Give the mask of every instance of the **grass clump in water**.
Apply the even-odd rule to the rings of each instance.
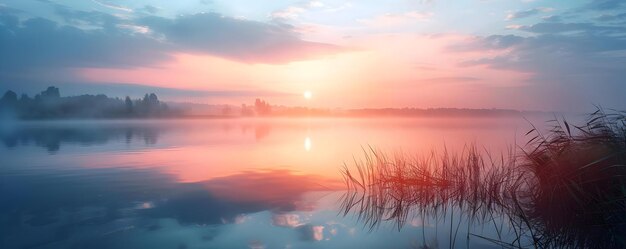
[[[517,238],[512,241],[501,241],[502,226],[494,223],[499,238],[485,238],[504,247],[515,248],[529,247],[542,248],[625,248],[626,242],[626,118],[623,112],[606,113],[600,109],[591,115],[583,126],[574,126],[565,121],[551,120],[552,126],[545,134],[534,128],[526,134],[530,137],[527,144],[518,152],[510,148],[508,154],[495,159],[487,152],[482,152],[475,145],[467,146],[460,154],[434,153],[421,157],[411,157],[401,153],[391,156],[371,148],[365,151],[365,159],[355,160],[354,167],[345,166],[342,172],[348,189],[341,206],[345,215],[355,210],[359,219],[373,230],[384,220],[394,220],[399,230],[412,216],[444,217],[447,212],[461,211],[468,222],[492,223],[495,216],[505,217]],[[453,248],[457,229],[450,220],[450,241]]]
[[[623,248],[626,243],[626,119],[623,112],[606,113],[600,109],[589,116],[587,123],[583,126],[573,126],[564,121],[553,120],[554,126],[545,135],[533,128],[529,133],[535,135],[529,140],[528,147],[532,149],[523,151],[521,169],[532,172],[528,192],[533,196],[518,211],[518,216],[530,220],[531,228],[541,232],[544,237],[540,237],[542,244],[553,246],[562,245],[575,248]]]

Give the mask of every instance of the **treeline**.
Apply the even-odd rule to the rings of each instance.
[[[252,116],[265,117],[299,117],[304,116],[329,117],[464,117],[515,116],[541,114],[540,112],[533,112],[503,109],[470,109],[448,108],[432,108],[428,109],[410,108],[331,109],[272,105],[267,101],[257,98],[253,105],[242,104],[241,107],[228,105],[218,106],[199,104],[187,104],[173,103],[174,109],[159,100],[155,93],[147,94],[142,98],[134,100],[128,97],[124,99],[108,97],[102,94],[61,97],[59,89],[52,86],[31,98],[25,94],[18,96],[14,91],[7,91],[0,100],[0,118],[35,119],[90,118],[133,118],[156,117],[195,117],[200,116],[223,117],[248,117]]]
[[[242,104],[240,111],[240,115],[243,116],[268,116],[272,114],[272,107],[269,103],[264,100],[257,98],[255,101],[254,106],[249,106],[245,104]],[[230,109],[228,109],[228,113],[231,113]],[[227,111],[223,111],[224,114]]]
[[[9,90],[4,94],[0,100],[0,115],[5,118],[30,119],[85,118],[121,118],[144,117],[157,117],[177,114],[177,112],[171,109],[164,103],[159,101],[155,93],[147,94],[141,99],[132,100],[129,96],[124,99],[116,98],[110,98],[102,94],[61,97],[59,88],[52,86],[31,98],[27,95],[23,93],[20,97],[14,92]]]

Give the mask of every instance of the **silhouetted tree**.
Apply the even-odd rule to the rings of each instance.
[[[11,91],[7,91],[0,100],[0,115],[3,116],[14,116],[15,113],[18,106],[17,94],[15,92]]]
[[[133,113],[133,105],[132,101],[129,96],[126,96],[125,101],[125,109],[127,114],[129,114]]]
[[[155,106],[159,104],[159,101],[157,96],[155,95],[157,94],[151,93],[149,96],[149,100],[150,104],[154,105]]]
[[[266,102],[265,101],[258,98],[255,101],[255,110],[258,116],[259,115],[267,115],[271,113],[271,106]]]
[[[5,93],[0,101],[0,102],[5,103],[17,103],[17,94],[14,92],[10,90],[6,92]]]
[[[60,93],[59,88],[53,87],[55,86],[51,86],[41,93],[41,97],[43,98],[47,98],[52,99],[60,98]]]

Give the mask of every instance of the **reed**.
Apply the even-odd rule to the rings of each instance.
[[[555,247],[582,248],[625,248],[626,242],[626,118],[623,112],[615,112],[607,113],[600,108],[589,116],[587,123],[582,126],[571,125],[565,121],[551,120],[552,127],[545,135],[534,128],[528,133],[534,135],[527,144],[527,149],[522,151],[523,162],[520,166],[522,170],[531,172],[533,184],[529,185],[528,193],[533,196],[516,214],[531,221],[531,228],[542,233],[541,241],[544,245]]]
[[[402,228],[409,219],[415,216],[444,218],[450,212],[462,212],[468,223],[490,224],[496,227],[498,238],[487,238],[468,232],[467,236],[476,236],[509,248],[623,248],[626,244],[626,119],[624,113],[615,111],[608,113],[599,108],[597,112],[592,113],[584,125],[575,127],[564,120],[550,120],[551,126],[545,134],[534,127],[527,134],[529,141],[518,149],[509,148],[508,152],[495,158],[488,151],[479,149],[477,145],[468,145],[460,153],[450,153],[444,149],[441,153],[432,152],[428,155],[414,156],[400,153],[389,155],[371,147],[364,148],[363,158],[355,159],[352,166],[344,165],[342,172],[348,190],[342,199],[342,210],[344,215],[356,211],[357,218],[372,230],[385,221],[393,221],[398,229]],[[495,223],[493,217],[504,217],[515,236],[513,241],[502,241],[502,226]],[[454,247],[459,226],[450,221],[451,247]]]

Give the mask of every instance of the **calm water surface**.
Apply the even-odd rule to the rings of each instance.
[[[356,248],[415,247],[425,241],[443,248],[449,248],[449,227],[433,220],[423,221],[416,218],[399,231],[390,223],[370,232],[351,214],[344,216],[338,214],[342,185],[340,167],[363,155],[363,149],[372,146],[387,152],[427,153],[434,149],[460,151],[466,143],[476,143],[496,153],[520,140],[529,126],[522,118],[326,119],[302,119],[168,120],[116,121],[82,121],[26,122],[2,125],[0,132],[0,248]],[[467,244],[465,227],[461,226],[456,247],[477,247],[496,246],[483,240],[471,239]],[[495,231],[489,226],[478,228],[478,233],[493,237]]]

